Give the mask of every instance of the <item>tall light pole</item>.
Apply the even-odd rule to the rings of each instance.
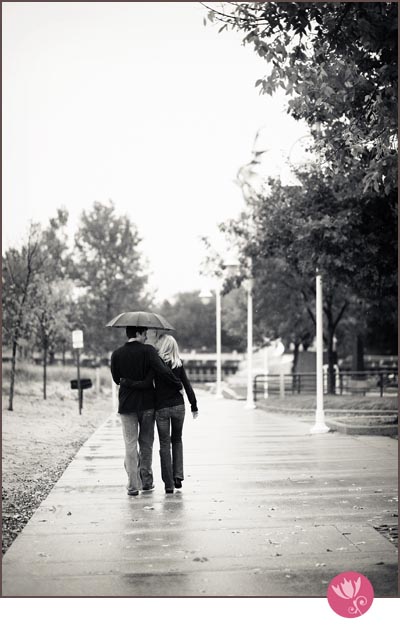
[[[253,368],[252,364],[253,350],[253,294],[254,280],[252,276],[252,266],[251,259],[249,259],[246,271],[246,279],[242,282],[247,294],[247,388],[245,409],[256,409],[256,404],[254,403],[253,386]],[[240,263],[234,257],[224,263],[224,267],[227,271],[228,275],[237,275],[240,271]]]
[[[269,356],[268,352],[270,344],[270,341],[264,337],[263,361],[264,377],[264,391],[263,395],[264,399],[268,399],[269,395],[268,383],[269,367]]]
[[[263,148],[265,141],[262,140],[262,132],[264,128],[260,128],[256,134],[252,150],[252,157],[251,161],[240,167],[237,173],[237,182],[241,189],[244,201],[248,210],[248,221],[249,229],[254,233],[255,231],[253,219],[253,213],[259,201],[259,196],[262,191],[264,179],[258,170],[260,166],[261,158],[264,154],[268,152],[268,148]],[[250,257],[247,265],[248,277],[245,284],[247,295],[247,395],[245,409],[255,409],[253,390],[253,368],[252,364],[253,348],[253,291],[252,262]]]
[[[82,411],[82,393],[80,375],[80,350],[83,349],[83,331],[78,329],[72,331],[72,347],[76,350],[77,360],[77,378],[78,400],[78,405],[79,415]]]
[[[253,366],[252,364],[253,350],[253,280],[252,276],[245,282],[245,286],[247,293],[247,393],[245,409],[255,409],[256,407],[253,395]]]
[[[221,286],[219,282],[217,282],[214,287],[216,300],[216,398],[221,399],[223,398],[222,389],[222,359],[221,336]],[[199,295],[200,298],[204,304],[208,304],[212,298],[212,294],[208,289],[203,289]]]
[[[216,296],[216,397],[220,399],[223,398],[222,389],[222,357],[221,334],[221,326],[222,322],[221,313],[221,294],[220,283],[217,283],[215,288]]]
[[[310,433],[314,434],[319,433],[325,433],[329,431],[329,429],[326,425],[323,404],[323,346],[323,315],[322,282],[322,278],[317,269],[316,278],[316,407],[315,422],[314,426],[310,429]]]

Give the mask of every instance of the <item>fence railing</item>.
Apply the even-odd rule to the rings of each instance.
[[[345,371],[335,372],[335,394],[340,395],[384,395],[396,395],[398,388],[398,369],[375,369],[364,371]],[[254,402],[260,397],[267,397],[271,395],[279,395],[283,397],[287,395],[316,393],[316,373],[294,373],[292,374],[259,374],[254,377],[253,386]],[[324,393],[328,393],[328,374],[324,371]]]
[[[201,364],[188,362],[184,364],[186,372],[191,382],[198,383],[215,382],[217,378],[217,368],[215,362],[206,362]],[[230,363],[222,363],[222,378],[236,373],[238,369],[238,364],[234,362]]]

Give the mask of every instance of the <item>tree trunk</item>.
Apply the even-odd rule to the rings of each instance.
[[[13,412],[13,400],[14,392],[15,374],[16,364],[17,342],[17,338],[15,337],[12,344],[12,358],[11,362],[10,383],[9,401],[8,410]]]
[[[327,338],[326,343],[327,347],[328,367],[328,382],[327,386],[329,394],[335,394],[336,389],[335,370],[334,371],[335,359],[333,345],[334,333],[337,323],[334,322],[333,315],[332,300],[328,299],[326,305],[325,312],[327,320],[327,330],[325,334]]]
[[[299,353],[299,343],[295,343],[294,346],[294,352],[293,357],[292,368],[291,368],[293,375],[296,371],[297,363],[298,363]]]
[[[365,370],[364,359],[364,343],[362,335],[358,333],[355,337],[353,347],[352,370],[358,372],[362,372]],[[361,379],[365,376],[361,375],[356,377]]]
[[[23,288],[19,311],[16,319],[12,347],[12,358],[11,367],[10,390],[8,410],[13,411],[13,405],[14,387],[15,379],[16,357],[17,348],[23,322],[25,308],[25,304],[27,300],[28,292],[31,282],[33,267],[33,262],[34,256],[38,248],[38,243],[34,243],[33,248],[30,241],[33,239],[32,228],[32,224],[29,232],[27,262],[27,271],[25,281]]]
[[[9,403],[8,410],[13,411],[13,405],[14,389],[15,381],[16,359],[18,345],[18,341],[20,336],[23,316],[23,312],[26,295],[25,291],[22,301],[20,309],[15,326],[13,339],[12,346],[12,358],[11,363],[10,382]]]
[[[328,394],[336,394],[336,378],[334,366],[335,364],[335,356],[333,348],[333,343],[334,331],[332,326],[328,326],[327,354],[328,356]]]

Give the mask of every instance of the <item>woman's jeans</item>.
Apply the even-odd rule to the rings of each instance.
[[[184,480],[183,467],[183,457],[182,434],[183,426],[185,415],[185,407],[183,404],[170,407],[163,408],[156,411],[156,421],[160,444],[161,474],[166,488],[174,488],[174,478]],[[172,458],[171,455],[171,446],[172,448]]]
[[[123,433],[125,445],[125,459],[124,463],[126,471],[128,475],[128,483],[127,487],[128,491],[133,491],[145,488],[150,488],[153,484],[152,461],[152,453],[154,437],[154,427],[155,413],[153,409],[132,413],[120,414],[123,429]]]

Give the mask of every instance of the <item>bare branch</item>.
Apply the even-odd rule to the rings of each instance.
[[[342,318],[344,313],[348,307],[349,306],[348,302],[345,302],[342,307],[336,319],[333,323],[333,330],[334,332],[336,328]]]

